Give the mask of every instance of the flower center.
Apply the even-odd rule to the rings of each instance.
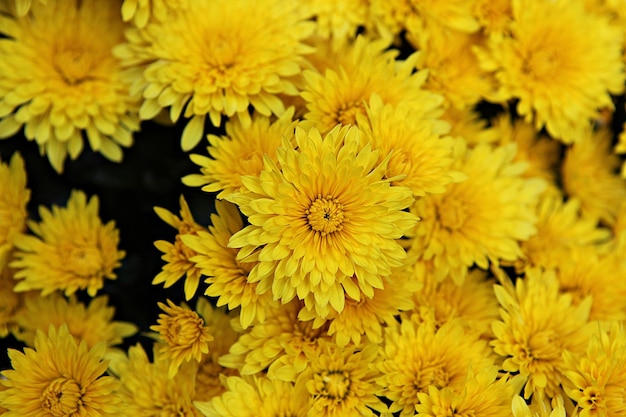
[[[468,218],[468,215],[463,202],[456,199],[447,199],[443,201],[438,210],[438,216],[441,226],[451,231],[455,231],[461,229],[464,225]]]
[[[325,197],[318,196],[318,197],[305,212],[310,226],[313,230],[319,232],[324,236],[330,233],[341,230],[343,227],[344,216],[343,205],[336,199],[329,195]]]
[[[166,323],[166,328],[164,333],[164,337],[169,346],[188,346],[193,344],[201,338],[204,322],[195,312],[189,311],[186,315],[181,314],[174,317],[168,317]]]
[[[411,154],[408,152],[400,150],[394,150],[390,158],[387,169],[386,176],[388,178],[392,178],[399,175],[403,175],[409,173],[411,169],[412,165],[412,161]]]
[[[582,397],[578,401],[579,407],[586,409],[594,410],[602,405],[602,400],[601,393],[598,388],[594,387],[586,387],[582,392]]]
[[[343,124],[343,125],[356,124],[357,114],[365,114],[365,110],[364,106],[363,101],[354,101],[343,105],[341,107],[337,112],[336,117],[336,121]]]
[[[85,48],[75,47],[68,47],[57,52],[54,57],[54,66],[56,70],[66,83],[70,85],[77,85],[90,78],[88,77],[93,68],[93,58],[87,53],[85,53]]]
[[[74,380],[61,377],[54,380],[46,387],[42,397],[42,408],[53,416],[58,417],[82,414],[80,409],[83,408],[81,386]]]
[[[539,360],[555,360],[560,358],[563,350],[560,345],[558,336],[553,330],[545,330],[532,335],[529,341],[529,349],[533,358]]]
[[[101,275],[104,262],[101,251],[96,247],[74,247],[69,251],[67,260],[69,268],[77,275],[81,277],[88,278]]]
[[[319,395],[335,400],[343,400],[348,395],[350,388],[350,380],[348,372],[337,370],[332,370],[330,371],[323,371],[322,373],[315,376],[316,381],[316,385],[318,388]]]
[[[558,75],[557,73],[560,69],[559,69],[561,61],[559,51],[551,49],[541,49],[530,54],[523,59],[522,66],[522,72],[537,80],[547,80]]]

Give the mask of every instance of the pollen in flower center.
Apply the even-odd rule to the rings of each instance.
[[[325,197],[319,196],[314,200],[305,212],[307,216],[308,222],[312,230],[319,232],[324,236],[330,233],[341,230],[343,227],[344,216],[343,205],[336,199],[329,195]]]
[[[342,400],[348,395],[350,388],[350,379],[349,374],[345,371],[334,371],[323,371],[320,375],[316,375],[318,382],[318,392],[325,397],[337,400]]]
[[[75,415],[81,415],[82,401],[81,386],[74,380],[61,377],[54,380],[48,385],[43,394],[42,399],[42,407],[45,412],[50,414],[55,417]]]
[[[71,47],[61,49],[55,53],[54,62],[54,66],[57,72],[68,85],[76,85],[81,83],[88,79],[93,68],[93,60],[90,54],[86,52],[83,48],[73,46]]]

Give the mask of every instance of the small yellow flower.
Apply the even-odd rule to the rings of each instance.
[[[47,335],[39,330],[35,338],[35,349],[25,348],[24,353],[9,348],[9,355],[13,369],[2,372],[0,383],[9,388],[0,392],[0,406],[10,410],[2,415],[8,417],[72,416],[93,417],[108,417],[119,416],[122,411],[119,407],[119,398],[116,392],[120,384],[114,377],[102,375],[106,372],[108,362],[102,360],[106,349],[104,342],[88,350],[86,343],[82,342],[78,345],[66,326],[61,326],[58,330],[51,326]]]
[[[105,279],[115,279],[117,275],[113,272],[119,265],[126,252],[117,249],[119,234],[113,221],[103,225],[98,213],[99,203],[97,196],[92,197],[89,201],[83,191],[72,191],[66,209],[54,205],[51,211],[41,205],[39,210],[41,222],[28,221],[28,226],[35,235],[20,235],[15,241],[16,248],[15,259],[10,265],[17,270],[14,277],[21,281],[15,286],[15,291],[41,290],[43,296],[62,289],[68,296],[78,291],[86,289],[88,294],[93,297],[103,287]]]
[[[167,377],[171,378],[175,375],[183,362],[188,362],[192,360],[200,362],[205,354],[209,354],[209,344],[214,338],[209,332],[209,328],[205,326],[204,321],[197,313],[186,307],[177,306],[169,300],[167,300],[168,306],[160,302],[158,304],[165,314],[160,314],[156,325],[151,326],[150,329],[159,333],[159,339],[166,343],[159,350],[162,360],[170,360],[170,364]]]

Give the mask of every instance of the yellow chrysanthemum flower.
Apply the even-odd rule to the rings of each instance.
[[[226,392],[222,396],[214,398],[209,402],[195,402],[196,407],[207,417],[274,417],[278,416],[301,417],[307,417],[309,400],[309,396],[304,386],[295,386],[291,383],[267,378],[263,376],[256,377],[230,377],[225,379]]]
[[[589,216],[600,220],[609,226],[615,223],[621,202],[626,201],[626,180],[617,173],[621,162],[620,158],[613,153],[611,148],[612,138],[612,132],[608,129],[602,129],[596,132],[587,131],[577,143],[567,148],[561,167],[561,176],[564,190],[570,198],[577,198],[581,203],[582,211]]]
[[[118,162],[123,158],[120,146],[129,147],[132,143],[132,132],[139,129],[138,102],[130,97],[130,85],[122,79],[120,63],[112,54],[112,48],[123,40],[124,26],[117,2],[48,0],[45,5],[39,2],[32,3],[30,14],[22,18],[0,15],[0,32],[5,36],[0,41],[0,112],[0,138],[10,137],[24,125],[26,138],[37,142],[42,152],[46,153],[51,164],[56,171],[61,172],[67,155],[74,159],[82,152],[85,135],[92,149],[103,154],[106,158]]]
[[[495,148],[485,144],[479,144],[460,159],[455,167],[467,175],[468,179],[462,182],[449,185],[446,193],[428,195],[416,201],[411,210],[422,219],[414,230],[411,251],[423,261],[432,261],[434,265],[433,272],[441,281],[449,276],[458,284],[462,283],[469,267],[474,264],[483,269],[488,269],[490,262],[497,265],[501,261],[514,261],[522,255],[519,242],[527,239],[536,232],[534,207],[540,194],[545,189],[545,182],[537,178],[526,179],[521,177],[528,164],[521,162],[513,162],[516,152],[516,146],[511,144]]]
[[[226,136],[207,135],[210,145],[206,149],[210,157],[193,153],[190,157],[193,162],[200,166],[201,174],[191,174],[182,178],[183,183],[188,186],[201,186],[203,191],[210,192],[218,192],[216,198],[221,199],[233,193],[246,190],[241,181],[241,176],[252,175],[258,176],[263,168],[263,158],[265,154],[275,159],[277,149],[281,144],[284,137],[292,137],[296,123],[292,121],[294,109],[290,107],[278,120],[271,122],[271,118],[257,114],[253,115],[251,125],[245,128],[238,118],[229,120],[225,126]]]
[[[198,365],[194,362],[185,363],[180,369],[176,375],[170,378],[168,374],[169,360],[163,360],[156,351],[153,364],[140,344],[128,348],[128,355],[114,356],[111,362],[111,369],[114,375],[119,379],[121,386],[118,391],[121,398],[122,415],[147,417],[152,416],[174,417],[172,416],[201,417],[201,413],[192,403],[197,398],[195,395],[194,380],[196,369]]]
[[[610,24],[609,19],[603,16],[585,11],[582,1],[560,0],[541,2],[530,0],[512,0],[514,21],[511,25],[511,36],[495,35],[490,38],[489,52],[481,55],[483,69],[494,71],[500,84],[499,99],[504,100],[518,98],[517,110],[528,122],[533,121],[538,130],[545,126],[550,135],[567,143],[578,141],[587,129],[591,120],[598,116],[600,107],[613,107],[610,94],[620,94],[624,88],[624,65],[621,52],[622,33]]]
[[[208,227],[208,232],[200,231],[195,235],[188,235],[182,236],[183,243],[196,253],[190,260],[206,279],[205,283],[209,285],[203,294],[213,297],[218,297],[217,306],[227,305],[231,311],[240,306],[239,319],[242,327],[246,328],[255,322],[264,322],[267,308],[278,306],[269,291],[262,294],[257,293],[258,282],[249,282],[248,276],[255,263],[237,261],[238,249],[229,248],[228,243],[232,235],[244,228],[240,213],[235,205],[222,201],[215,201],[216,213],[211,215],[212,226]]]
[[[214,308],[205,297],[199,297],[196,307],[196,310],[203,319],[206,325],[209,329],[214,339],[208,343],[209,350],[209,354],[204,356],[198,367],[195,378],[195,397],[196,401],[207,401],[214,397],[221,395],[226,390],[221,380],[224,376],[228,377],[238,375],[238,370],[225,367],[219,364],[219,358],[226,354],[239,337],[240,333],[231,325],[231,321],[237,319],[237,314],[232,313],[228,314],[222,309]]]
[[[385,339],[381,348],[378,366],[382,376],[376,379],[380,389],[379,395],[384,396],[391,401],[390,412],[399,412],[400,417],[414,416],[416,406],[420,401],[417,393],[428,393],[429,387],[442,389],[447,387],[457,393],[461,393],[466,385],[469,368],[478,369],[491,367],[495,364],[486,340],[481,340],[476,332],[467,332],[462,320],[454,320],[446,323],[437,329],[433,321],[420,321],[416,315],[385,329]]]
[[[375,93],[384,102],[395,106],[402,102],[408,102],[412,105],[415,117],[427,117],[439,115],[442,97],[422,88],[427,76],[426,71],[414,72],[416,56],[412,55],[405,60],[396,60],[399,51],[388,48],[389,42],[382,39],[371,41],[359,35],[354,42],[347,42],[335,55],[346,55],[334,65],[321,71],[306,70],[303,74],[305,82],[301,96],[307,103],[307,112],[302,126],[315,127],[324,133],[329,131],[339,123],[346,125],[357,123],[357,115],[366,115],[366,105]]]
[[[590,338],[586,351],[580,355],[576,355],[570,352],[564,352],[564,357],[566,369],[566,377],[563,381],[564,389],[567,395],[576,402],[577,416],[584,417],[617,416],[622,415],[626,412],[626,405],[623,394],[626,383],[626,333],[621,323],[614,322],[608,332],[598,328],[596,333]]]
[[[205,326],[204,320],[194,311],[185,306],[177,306],[167,299],[168,306],[161,302],[157,303],[164,313],[160,314],[156,325],[150,326],[151,330],[159,333],[159,337],[164,343],[159,350],[161,360],[170,360],[168,376],[170,379],[176,374],[183,363],[193,360],[200,362],[205,354],[209,353],[209,344],[214,338],[209,332],[209,328]]]
[[[125,22],[131,21],[136,27],[141,28],[145,27],[149,20],[153,18],[161,22],[166,20],[169,12],[188,7],[188,3],[183,0],[123,0],[121,8],[122,17]]]
[[[16,269],[15,278],[21,280],[14,289],[17,291],[40,290],[44,296],[58,290],[63,290],[67,296],[84,289],[92,297],[103,287],[105,279],[115,279],[116,275],[113,271],[118,267],[125,253],[117,249],[119,234],[113,221],[103,224],[98,214],[99,202],[97,195],[88,200],[84,192],[73,190],[65,208],[53,206],[51,211],[41,205],[39,209],[41,222],[28,221],[28,226],[35,235],[20,235],[15,241],[17,252],[11,266]]]
[[[611,238],[610,230],[598,227],[597,220],[581,213],[580,202],[576,199],[570,199],[564,202],[562,195],[546,192],[540,196],[540,200],[536,209],[538,217],[536,224],[537,233],[520,244],[525,257],[516,263],[517,271],[522,272],[526,265],[550,268],[555,268],[565,262],[569,262],[568,258],[570,250],[577,247],[590,249],[606,242]]]
[[[423,118],[415,114],[415,107],[404,102],[397,106],[384,105],[378,96],[373,96],[367,109],[367,118],[358,118],[360,127],[364,133],[364,141],[380,152],[379,161],[389,157],[385,174],[386,178],[397,178],[391,184],[409,187],[415,196],[422,196],[428,193],[443,193],[447,184],[465,179],[465,175],[451,168],[456,158],[453,153],[455,142],[451,137],[443,136],[448,130],[447,123],[432,118]]]
[[[303,8],[303,13],[312,17],[316,24],[315,34],[322,38],[327,42],[341,43],[348,39],[354,38],[360,26],[366,25],[369,6],[369,1],[365,0],[312,0],[314,1],[303,2],[299,5]]]
[[[370,343],[380,344],[383,339],[383,328],[394,323],[398,314],[402,311],[410,311],[414,306],[412,296],[419,288],[419,283],[411,280],[407,272],[402,269],[392,271],[391,276],[383,279],[384,289],[374,289],[374,295],[370,298],[361,293],[361,301],[347,300],[344,310],[340,313],[332,311],[327,319],[320,319],[314,311],[303,309],[298,316],[302,320],[314,320],[313,328],[321,327],[328,319],[328,335],[333,337],[334,342],[340,347],[344,347],[351,343],[357,346]]]
[[[321,344],[320,353],[316,360],[311,362],[306,372],[298,378],[296,385],[304,384],[311,398],[307,417],[333,417],[337,416],[354,417],[375,416],[373,409],[378,410],[386,408],[376,396],[377,386],[374,379],[381,374],[374,365],[378,355],[378,346],[374,344],[369,344],[362,348],[350,347],[342,348],[327,342]]]
[[[503,370],[507,372],[517,372],[528,378],[524,391],[524,397],[528,398],[532,395],[553,397],[562,392],[559,384],[563,382],[565,369],[562,355],[565,350],[573,352],[582,352],[590,335],[590,330],[594,325],[588,322],[592,300],[590,296],[575,305],[571,294],[562,294],[559,290],[559,283],[553,271],[542,272],[538,269],[527,269],[524,279],[517,279],[514,289],[496,285],[495,292],[501,307],[501,321],[493,321],[492,327],[495,338],[492,343],[495,352],[503,358]]]
[[[3,300],[0,303],[0,338],[4,338],[8,336],[9,332],[13,332],[17,331],[17,327],[16,318],[19,317],[23,308],[25,294],[15,292],[14,288],[17,282],[13,277],[15,270],[0,264],[0,300]]]
[[[26,188],[26,173],[23,159],[19,153],[15,153],[11,158],[9,164],[3,163],[0,158],[0,272],[4,269],[13,248],[13,241],[15,236],[23,232],[26,227],[26,220],[28,216],[27,209],[27,205],[30,198],[30,190]]]
[[[242,375],[254,375],[267,369],[268,378],[289,381],[295,381],[298,375],[307,369],[310,361],[316,361],[320,348],[320,339],[331,340],[327,334],[328,324],[316,328],[311,321],[302,321],[297,317],[303,305],[296,300],[269,311],[266,320],[262,323],[257,323],[241,336],[231,348],[230,353],[221,357],[219,362],[224,366],[239,369]]]
[[[476,416],[509,416],[511,412],[511,401],[523,385],[524,379],[519,377],[510,379],[503,377],[498,379],[498,368],[494,366],[483,369],[471,369],[468,373],[467,382],[461,391],[456,392],[448,387],[441,389],[431,385],[427,393],[418,393],[419,403],[416,407],[417,414],[426,417],[453,417]]]
[[[90,417],[111,417],[120,415],[119,398],[116,392],[119,384],[115,378],[103,375],[107,368],[107,362],[102,360],[106,349],[104,342],[88,350],[86,343],[82,342],[78,344],[65,325],[58,329],[51,327],[47,335],[39,330],[34,343],[35,349],[25,348],[23,353],[13,349],[8,350],[13,369],[4,371],[0,383],[9,388],[0,392],[0,406],[10,410],[2,415],[5,417],[75,416]]]
[[[134,90],[143,95],[144,100],[139,113],[143,120],[153,118],[164,108],[169,107],[171,121],[177,121],[182,113],[185,118],[191,118],[182,135],[181,144],[183,150],[190,150],[201,140],[207,114],[214,125],[219,125],[222,115],[239,117],[244,126],[250,125],[249,104],[264,116],[281,115],[285,109],[277,94],[297,95],[298,91],[294,83],[295,76],[299,74],[306,62],[303,57],[312,49],[301,42],[314,30],[314,23],[303,21],[297,8],[298,3],[286,0],[234,0],[204,1],[186,0],[184,5],[169,13],[165,22],[151,21],[142,29],[129,29],[126,34],[127,43],[116,48],[115,53],[130,70],[133,77],[140,76],[135,81]]]
[[[196,223],[184,196],[181,195],[179,199],[180,209],[180,218],[166,209],[159,207],[153,207],[158,216],[169,225],[178,230],[173,243],[165,240],[159,240],[154,242],[155,247],[163,253],[161,259],[167,262],[162,268],[162,271],[156,275],[152,282],[153,285],[164,284],[164,288],[169,288],[184,276],[185,278],[184,289],[185,298],[188,300],[194,296],[198,288],[202,273],[190,259],[197,253],[184,243],[182,237],[188,235],[194,236],[201,232],[205,232],[206,228]]]
[[[296,297],[302,300],[322,318],[327,316],[331,308],[338,312],[343,310],[346,297],[359,301],[361,292],[372,298],[374,288],[382,288],[382,277],[390,275],[392,267],[400,267],[407,254],[397,241],[417,222],[416,216],[405,211],[413,199],[411,189],[404,187],[390,185],[391,179],[384,179],[388,158],[379,163],[379,152],[373,151],[369,145],[360,147],[360,131],[355,127],[337,127],[324,137],[314,128],[308,131],[297,128],[295,137],[298,149],[294,149],[287,140],[277,151],[277,162],[265,157],[264,168],[259,177],[244,177],[242,181],[249,192],[233,195],[230,199],[238,205],[251,224],[231,237],[229,247],[241,248],[237,258],[243,261],[258,261],[248,276],[249,282],[259,282],[258,293],[272,292],[274,297],[285,303]]]
[[[71,334],[76,338],[77,342],[84,341],[90,349],[99,343],[104,342],[108,347],[122,343],[123,339],[136,333],[138,329],[133,323],[113,321],[115,309],[108,305],[108,297],[104,296],[95,297],[88,305],[78,301],[74,295],[67,299],[57,291],[44,297],[38,294],[34,294],[25,298],[23,311],[16,317],[17,330],[13,333],[17,339],[22,341],[29,346],[33,346],[37,330],[45,331],[51,326],[57,327],[66,324]]]

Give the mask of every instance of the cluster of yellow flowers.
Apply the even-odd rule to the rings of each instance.
[[[99,220],[99,199],[74,190],[65,207],[39,208],[40,221],[29,220],[25,163],[18,154],[0,164],[0,338],[11,334],[28,347],[9,351],[12,367],[0,377],[0,415],[8,417],[71,416],[343,417],[358,416],[506,417],[626,416],[626,163],[626,133],[620,123],[626,79],[626,2],[622,0],[110,0],[0,0],[0,139],[20,133],[36,142],[57,172],[82,152],[84,142],[110,160],[120,161],[141,121],[182,122],[181,148],[188,152],[206,139],[206,152],[189,155],[198,170],[181,178],[185,186],[200,187],[215,204],[210,225],[199,225],[182,195],[179,215],[156,206],[157,216],[177,230],[175,240],[154,242],[166,263],[151,283],[168,288],[184,279],[184,295],[195,307],[166,300],[145,345],[117,348],[138,326],[114,320],[114,308],[100,291],[124,260],[115,223]],[[84,290],[91,299],[87,305],[76,297]],[[479,113],[487,102],[495,111]]]

